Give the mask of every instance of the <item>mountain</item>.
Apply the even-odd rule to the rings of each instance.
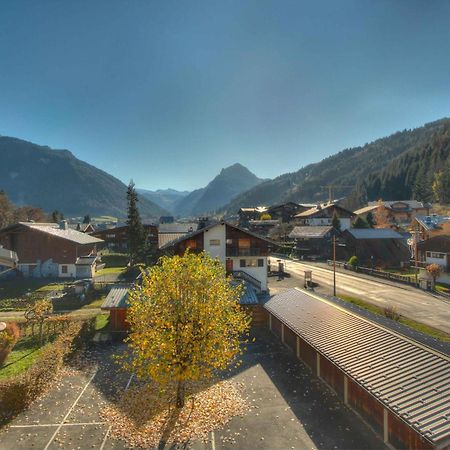
[[[450,125],[450,119],[445,118],[412,130],[406,130],[361,146],[344,150],[317,163],[308,165],[295,172],[284,174],[274,179],[263,182],[236,197],[220,210],[229,214],[235,214],[242,206],[271,205],[287,201],[304,202],[314,202],[326,199],[328,195],[328,186],[333,186],[333,198],[347,197],[346,207],[354,208],[369,200],[375,200],[382,198],[386,200],[407,199],[417,194],[417,184],[423,184],[424,179],[431,186],[435,168],[449,157],[448,148],[445,144]],[[421,157],[430,152],[429,160]],[[429,161],[434,162],[427,167]]]
[[[233,165],[223,169],[206,187],[195,190],[185,197],[177,201],[174,206],[176,213],[183,216],[192,216],[214,212],[227,203],[239,194],[257,185],[263,181],[241,164],[237,163]]]
[[[30,204],[50,212],[56,209],[64,213],[66,217],[82,216],[86,214],[94,215],[108,215],[122,217],[126,216],[126,186],[120,180],[97,168],[78,159],[69,150],[54,150],[46,146],[41,146],[16,138],[0,136],[0,189],[5,191],[11,201],[18,205]],[[156,217],[168,213],[164,209],[147,199],[140,198],[139,207],[142,218]]]
[[[137,191],[142,197],[146,198],[159,206],[172,213],[174,213],[174,207],[175,203],[188,195],[190,191],[179,191],[172,189],[161,189],[154,191],[142,189],[137,189]]]

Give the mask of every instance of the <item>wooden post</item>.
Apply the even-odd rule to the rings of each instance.
[[[298,359],[300,359],[300,339],[297,335],[296,337],[296,354]]]
[[[273,314],[269,313],[269,328],[271,332],[272,330],[272,315]]]
[[[344,375],[344,404],[347,405],[348,405],[348,380],[347,376]]]
[[[316,369],[317,375],[320,379],[320,355],[317,351],[316,353]]]
[[[384,415],[383,416],[383,435],[384,443],[388,443],[389,441],[389,437],[388,418],[388,413],[387,409],[384,408],[383,411]]]
[[[285,343],[284,336],[284,332],[285,330],[284,325],[285,324],[281,323],[281,339],[283,344]]]

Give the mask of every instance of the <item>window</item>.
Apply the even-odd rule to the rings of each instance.
[[[440,253],[430,252],[431,254],[431,258],[439,259],[443,259],[445,258],[445,254],[444,253]]]
[[[246,267],[246,261],[245,259],[241,259],[240,261],[240,265],[241,269],[242,267]]]
[[[258,260],[254,259],[250,259],[246,261],[247,267],[257,267],[258,265]]]
[[[186,248],[191,249],[195,249],[197,246],[197,244],[195,240],[191,239],[186,241]]]
[[[212,246],[220,246],[220,240],[218,239],[210,239],[209,243],[211,247]]]
[[[68,266],[66,265],[62,265],[61,268],[61,273],[63,274],[67,274],[68,272]]]
[[[258,267],[264,267],[264,260],[262,259],[258,259]]]
[[[238,239],[238,247],[240,248],[244,248],[249,249],[251,245],[251,242],[249,238]]]

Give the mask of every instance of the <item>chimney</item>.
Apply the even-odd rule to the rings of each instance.
[[[67,220],[62,220],[59,225],[59,228],[62,230],[67,230],[69,229]]]

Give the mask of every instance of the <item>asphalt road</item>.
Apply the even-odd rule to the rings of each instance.
[[[407,285],[381,280],[368,276],[362,276],[336,271],[336,278],[337,296],[341,294],[359,298],[380,307],[395,306],[402,315],[443,331],[450,334],[450,301]],[[333,274],[332,270],[315,263],[306,263],[284,259],[285,269],[291,276],[289,287],[297,286],[304,287],[304,270],[312,270],[313,281],[319,284],[317,292],[332,295],[333,281]],[[271,283],[271,293],[276,293],[276,283]]]

